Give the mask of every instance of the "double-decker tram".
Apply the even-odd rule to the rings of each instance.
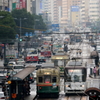
[[[36,75],[37,73],[37,95],[39,95],[39,97],[49,97],[47,96],[52,97],[58,97],[59,96],[60,88],[60,77],[59,70],[53,67],[54,68],[50,67],[49,69],[47,65],[44,69],[42,66],[42,69],[38,69]]]
[[[82,63],[82,61],[76,61],[70,60],[72,61],[69,61],[64,70],[64,90],[66,94],[74,94],[76,93],[79,94],[77,93],[81,94],[79,93],[84,94],[84,92],[86,89],[86,83],[87,71],[86,64]]]

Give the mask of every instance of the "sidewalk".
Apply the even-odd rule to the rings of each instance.
[[[24,100],[34,100],[36,96],[36,91],[31,91],[30,95],[24,98]]]
[[[100,76],[97,75],[96,78],[94,78],[94,75],[89,75],[90,78],[98,79],[100,79]]]

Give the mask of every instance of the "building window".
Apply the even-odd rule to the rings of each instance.
[[[0,10],[2,10],[2,6],[0,6]]]

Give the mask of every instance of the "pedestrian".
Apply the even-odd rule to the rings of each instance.
[[[79,52],[78,53],[78,49],[76,52],[77,56]]]
[[[93,70],[94,78],[96,78],[96,75],[97,71],[95,67],[94,68]]]
[[[95,66],[98,66],[99,68],[99,56],[95,57]]]
[[[3,59],[3,54],[1,54],[1,62]]]

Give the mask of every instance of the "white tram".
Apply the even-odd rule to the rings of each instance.
[[[64,92],[67,94],[81,93],[82,94],[85,92],[86,88],[86,81],[87,73],[86,64],[82,63],[82,61],[74,61],[72,60],[68,62],[64,70]]]

